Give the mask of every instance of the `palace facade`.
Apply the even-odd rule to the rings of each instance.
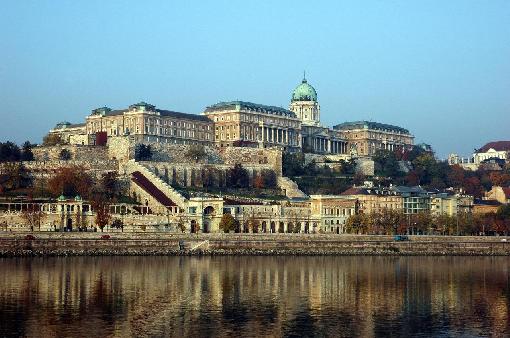
[[[275,147],[285,150],[330,155],[361,156],[371,156],[379,149],[393,150],[413,145],[414,137],[408,130],[396,126],[366,121],[341,123],[332,128],[320,124],[320,106],[315,88],[304,78],[293,91],[288,109],[243,101],[222,102],[208,106],[201,115],[164,110],[144,102],[131,105],[125,109],[114,110],[108,107],[94,108],[84,124],[59,123],[49,134],[59,134],[64,142],[74,144],[103,145],[109,136],[126,136],[137,142],[154,142],[159,143],[215,145],[219,147],[237,146],[262,148]]]

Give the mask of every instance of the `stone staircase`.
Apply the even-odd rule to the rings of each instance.
[[[149,180],[160,190],[181,208],[185,208],[187,201],[185,197],[155,174],[144,166],[133,160],[129,160],[125,167],[126,174],[130,175],[135,172],[139,172]]]
[[[287,177],[280,176],[282,177],[278,177],[277,181],[278,187],[284,191],[285,191],[285,195],[289,198],[306,198],[308,197],[305,193],[301,191],[296,183]]]

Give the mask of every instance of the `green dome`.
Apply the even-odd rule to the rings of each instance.
[[[309,84],[307,82],[306,78],[303,78],[302,83],[297,86],[293,92],[291,102],[297,101],[317,101],[317,94],[315,89]]]

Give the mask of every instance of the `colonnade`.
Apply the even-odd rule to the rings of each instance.
[[[299,146],[301,145],[301,140],[300,133],[293,129],[286,129],[275,127],[266,126],[262,125],[261,128],[261,136],[259,141],[271,143],[275,143],[284,145]]]
[[[348,151],[347,142],[344,141],[334,140],[318,137],[314,137],[316,138],[312,138],[312,146],[314,151],[330,153],[335,154],[346,154]]]

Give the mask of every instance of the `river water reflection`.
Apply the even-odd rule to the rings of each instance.
[[[0,259],[0,336],[60,337],[71,336],[95,337],[114,336],[244,337],[289,336],[376,337],[445,336],[505,336],[510,332],[509,315],[510,291],[509,260],[505,258],[474,257],[185,257],[74,257],[70,258],[22,258]]]

